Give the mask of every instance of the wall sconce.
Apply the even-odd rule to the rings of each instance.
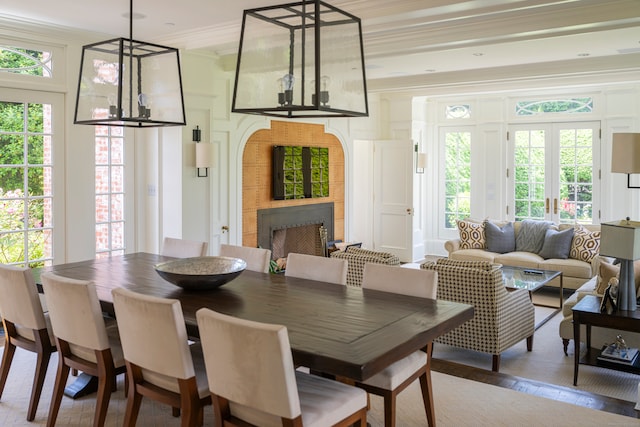
[[[612,140],[612,156],[611,173],[627,173],[628,179],[627,188],[640,188],[640,186],[630,186],[630,175],[634,173],[640,173],[640,133],[613,133]]]
[[[425,169],[427,165],[427,154],[425,153],[418,152],[418,144],[415,145],[416,161],[416,167],[415,172],[418,174],[423,174]]]
[[[201,131],[197,125],[195,130],[193,128],[193,134],[192,138],[195,143],[195,166],[197,170],[197,177],[208,177],[208,168],[212,166],[212,145],[207,143],[201,143]],[[200,169],[204,169],[204,174],[201,174]]]

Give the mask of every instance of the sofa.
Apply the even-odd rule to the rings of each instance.
[[[573,339],[573,335],[572,308],[586,295],[593,295],[602,296],[611,277],[617,277],[619,273],[619,266],[611,264],[610,259],[603,259],[598,268],[598,274],[579,287],[570,297],[565,300],[562,311],[563,317],[559,325],[559,334],[563,343],[564,353],[568,355],[568,345]],[[640,333],[597,327],[593,326],[591,333],[591,345],[595,348],[600,348],[604,345],[613,343],[617,335],[621,334],[629,346],[633,347],[640,348]],[[634,266],[635,283],[637,291],[640,290],[640,261],[635,261]],[[581,339],[586,343],[586,327],[582,324]]]
[[[438,279],[437,292],[437,299],[457,302],[472,305],[474,309],[474,318],[436,339],[435,342],[491,354],[493,358],[492,363],[492,371],[499,372],[500,356],[502,352],[519,342],[526,339],[528,352],[532,349],[535,319],[534,306],[526,289],[507,290],[503,282],[501,266],[484,261],[457,261],[446,259],[440,259],[435,262],[429,261],[422,263],[420,269],[436,270]]]
[[[389,265],[400,265],[400,260],[396,255],[385,252],[375,251],[351,246],[342,251],[338,251],[332,252],[330,256],[334,258],[344,259],[348,261],[347,278],[347,286],[361,287],[364,268],[365,263],[377,263]]]
[[[549,222],[528,220],[511,222],[503,221],[477,221],[468,219],[458,221],[459,238],[445,242],[448,258],[453,260],[476,261],[485,261],[498,264],[527,268],[559,271],[563,272],[563,288],[575,290],[596,275],[599,259],[600,225],[554,224]],[[549,284],[559,287],[559,279]]]

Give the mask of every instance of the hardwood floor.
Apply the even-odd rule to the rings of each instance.
[[[628,416],[634,418],[640,418],[640,413],[634,409],[635,403],[587,392],[518,377],[498,372],[498,373],[469,366],[434,358],[432,362],[432,370],[454,376],[510,389],[534,395],[607,412]]]

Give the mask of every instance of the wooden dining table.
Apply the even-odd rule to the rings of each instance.
[[[226,314],[250,320],[287,326],[294,363],[321,372],[360,381],[365,380],[393,363],[417,350],[425,348],[427,344],[473,317],[474,310],[472,306],[449,301],[425,299],[274,274],[245,271],[232,281],[214,290],[206,291],[187,291],[164,280],[155,272],[154,265],[172,258],[148,253],[134,253],[124,255],[45,267],[34,271],[36,283],[40,283],[39,277],[40,271],[51,271],[64,277],[94,281],[104,312],[113,313],[112,289],[122,287],[143,294],[180,300],[189,335],[198,337],[196,310],[205,307]]]

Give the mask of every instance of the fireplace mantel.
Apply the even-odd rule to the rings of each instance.
[[[334,203],[329,203],[311,204],[264,209],[257,210],[258,234],[258,246],[262,248],[272,249],[273,235],[274,231],[287,228],[298,227],[311,224],[322,224],[327,230],[328,241],[333,240],[334,232]]]

